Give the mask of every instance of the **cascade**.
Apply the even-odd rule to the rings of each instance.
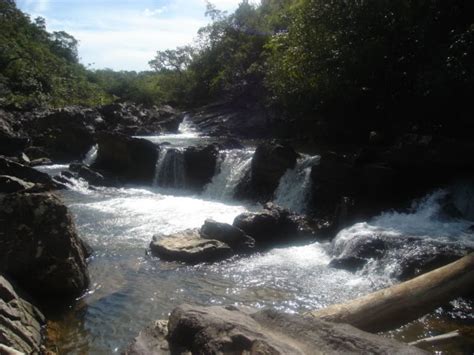
[[[183,150],[178,148],[163,147],[156,165],[153,186],[156,186],[172,188],[185,188],[185,181],[184,158]]]
[[[294,169],[288,170],[286,172],[281,178],[275,194],[274,202],[281,206],[298,213],[304,213],[306,209],[308,200],[310,196],[311,181],[310,176],[312,166],[316,165],[319,162],[320,156],[314,156],[304,155],[303,157],[299,158]]]
[[[210,183],[205,187],[204,196],[216,199],[231,199],[235,188],[239,182],[244,176],[250,167],[250,166],[254,151],[249,149],[241,150],[234,149],[232,150],[225,150],[220,153],[218,164],[219,168],[218,169],[219,173],[215,175]]]
[[[93,164],[95,161],[97,157],[98,147],[97,143],[96,145],[92,146],[90,150],[87,153],[84,159],[83,158],[83,163],[89,166]]]

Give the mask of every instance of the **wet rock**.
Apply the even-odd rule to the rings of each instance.
[[[151,184],[153,180],[158,154],[159,147],[147,140],[128,137],[121,134],[104,132],[100,132],[97,136],[98,146],[97,158],[91,167],[92,169],[103,170],[115,176],[124,182],[128,183]]]
[[[35,166],[40,166],[53,164],[53,162],[48,158],[37,158],[39,159],[35,159],[30,162],[30,166],[34,167]]]
[[[302,237],[299,232],[298,222],[290,212],[270,203],[266,204],[263,212],[249,212],[238,215],[233,222],[233,226],[237,227],[256,240],[255,243],[257,248],[277,245],[296,241]]]
[[[211,219],[207,219],[204,223],[200,230],[200,234],[202,238],[208,239],[212,239],[220,241],[230,246],[233,250],[243,252],[248,252],[253,250],[255,246],[255,240],[251,237],[246,234],[240,229],[232,225],[225,223],[217,222]]]
[[[217,240],[202,238],[197,229],[190,229],[167,236],[155,235],[150,245],[152,254],[165,260],[178,261],[189,263],[211,262],[224,259],[232,255],[232,249],[226,244]]]
[[[15,118],[13,114],[0,109],[0,154],[11,156],[16,155],[22,152],[26,147],[29,142],[29,139],[18,135],[13,125]]]
[[[25,153],[33,160],[45,158],[49,158],[48,155],[48,154],[43,148],[39,147],[32,146],[25,149]]]
[[[170,349],[167,340],[168,328],[168,322],[164,320],[159,320],[154,322],[139,333],[138,335],[127,348],[123,353],[125,355],[147,355],[151,354],[162,355],[170,355]]]
[[[98,172],[94,171],[84,164],[80,163],[73,163],[69,165],[69,169],[77,174],[77,176],[87,181],[89,184],[97,186],[110,186],[111,184],[103,175]]]
[[[198,191],[202,191],[205,185],[211,181],[216,171],[217,160],[219,153],[218,147],[215,145],[209,145],[205,147],[189,147],[184,152],[184,160],[186,179],[186,187],[192,190]]]
[[[79,295],[87,288],[89,281],[84,252],[84,247],[78,236],[71,216],[65,205],[52,193],[23,193],[5,195],[0,201],[0,220],[3,221],[0,226],[0,271],[12,277],[19,285],[33,296],[42,297],[75,297]]]
[[[16,354],[15,350],[24,354],[39,354],[42,341],[42,327],[45,323],[45,319],[42,313],[34,306],[19,296],[7,279],[0,275],[0,346],[0,354]]]
[[[12,161],[0,156],[0,172],[4,175],[12,176],[20,179],[25,181],[37,184],[41,184],[47,189],[55,189],[59,187],[51,178],[50,176],[46,174],[34,169]]]
[[[263,143],[257,147],[251,163],[251,168],[247,175],[239,184],[236,189],[235,196],[238,198],[267,201],[270,200],[279,183],[280,179],[288,169],[294,169],[298,154],[291,147],[273,143]]]
[[[222,307],[218,306],[206,307],[182,305],[173,310],[169,318],[168,331],[168,340],[171,353],[175,350],[182,354],[183,348],[194,354],[306,354],[322,353],[327,354],[354,353],[389,354],[425,354],[423,350],[389,339],[362,331],[345,324],[335,324],[311,318],[287,314],[272,310],[254,311],[247,309],[240,309],[233,306]]]
[[[226,150],[235,149],[244,149],[245,147],[238,139],[234,138],[228,138],[218,144],[220,149]]]
[[[332,267],[353,271],[360,270],[369,262],[375,262],[375,268],[382,269],[389,268],[392,277],[402,280],[407,280],[448,264],[466,255],[474,250],[470,246],[435,241],[420,237],[412,236],[395,236],[382,230],[378,230],[372,234],[363,233],[359,235],[355,234],[347,238],[337,236],[333,243],[333,251],[335,258],[328,264]],[[357,228],[358,225],[350,228]],[[345,233],[345,229],[340,233]]]
[[[10,193],[22,191],[30,189],[34,187],[36,185],[32,184],[34,183],[26,182],[18,178],[6,175],[0,175],[0,193]]]

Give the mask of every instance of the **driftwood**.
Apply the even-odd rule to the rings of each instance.
[[[376,332],[394,329],[420,317],[456,298],[471,292],[474,284],[474,252],[450,264],[407,281],[342,304],[333,305],[321,310],[312,311],[306,315],[334,322],[348,323],[360,329],[371,332]]]

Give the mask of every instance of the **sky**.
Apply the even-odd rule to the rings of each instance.
[[[46,18],[47,31],[65,31],[75,37],[79,42],[79,55],[81,63],[92,68],[110,68],[116,70],[151,70],[147,62],[154,58],[157,50],[172,49],[178,46],[190,44],[196,36],[198,29],[208,23],[209,19],[204,16],[206,5],[206,0],[48,0],[16,0],[17,6],[33,19],[39,16]],[[218,9],[232,12],[241,0],[213,0],[212,2]]]

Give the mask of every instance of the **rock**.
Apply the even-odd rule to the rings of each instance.
[[[89,184],[97,186],[109,186],[111,185],[103,175],[91,169],[87,165],[80,163],[72,163],[69,165],[69,169],[77,174],[81,178],[87,181]]]
[[[45,323],[45,319],[42,313],[34,306],[20,297],[9,282],[0,274],[0,354],[39,354],[42,341],[42,327]]]
[[[235,196],[239,198],[267,201],[271,199],[275,190],[278,186],[280,179],[288,169],[294,168],[297,160],[297,153],[291,147],[273,143],[264,143],[258,146],[252,159],[250,171],[243,181],[239,183],[236,189]]]
[[[153,181],[158,154],[159,147],[147,140],[127,137],[127,136],[115,133],[100,132],[97,137],[98,143],[98,148],[97,157],[91,168],[105,171],[114,175],[123,181],[128,183],[149,184]]]
[[[205,185],[211,181],[216,171],[217,160],[219,153],[218,147],[215,145],[209,145],[205,147],[189,147],[184,152],[184,158],[186,182],[186,187],[192,190],[198,191],[202,191]]]
[[[48,158],[37,158],[39,159],[35,159],[30,162],[30,166],[34,167],[35,166],[50,165],[54,163]]]
[[[28,138],[19,136],[12,125],[16,118],[12,114],[0,109],[0,153],[5,155],[10,156],[16,155],[22,152],[26,147],[29,142]]]
[[[375,263],[376,267],[382,269],[390,265],[391,276],[403,280],[410,279],[450,263],[466,255],[474,250],[473,248],[465,245],[445,243],[415,236],[395,236],[390,233],[380,229],[371,234],[364,233],[351,235],[350,237],[345,237],[345,233],[351,233],[352,229],[357,230],[361,224],[357,224],[340,232],[332,244],[334,257],[329,264],[332,267],[354,271],[362,269],[370,261]]]
[[[81,294],[88,287],[89,279],[87,271],[83,245],[77,234],[71,215],[64,204],[52,193],[23,193],[21,194],[9,194],[2,197],[0,201],[0,220],[4,222],[0,226],[0,271],[12,277],[24,289],[34,296],[41,297],[75,297]]]
[[[0,172],[4,175],[12,176],[31,183],[40,184],[44,185],[45,188],[50,189],[55,189],[60,187],[51,179],[51,177],[47,174],[34,169],[12,161],[0,156]]]
[[[26,182],[18,178],[6,175],[0,175],[0,193],[10,193],[22,191],[30,189],[34,187],[36,185],[32,184],[34,183]]]
[[[301,237],[298,228],[298,224],[289,211],[283,209],[271,204],[267,204],[262,212],[249,212],[238,215],[233,222],[233,226],[237,227],[256,240],[255,243],[258,248],[262,247],[273,246],[297,240]]]
[[[25,153],[26,153],[30,159],[37,160],[35,159],[49,158],[48,155],[48,154],[43,148],[39,147],[32,146],[25,149]]]
[[[193,229],[180,232],[167,236],[155,235],[150,245],[152,254],[165,260],[178,261],[189,263],[211,262],[224,259],[232,255],[232,249],[226,244],[217,240],[201,238],[198,229]]]
[[[235,149],[244,149],[245,147],[238,139],[234,138],[228,138],[218,144],[220,149],[226,150]]]
[[[57,161],[69,161],[83,158],[94,143],[94,122],[100,115],[97,110],[76,106],[63,107],[65,108],[49,110],[40,115],[33,120],[30,125],[29,130],[35,133],[33,137],[33,142],[35,146],[39,146],[47,152],[47,156]]]
[[[240,309],[233,306],[222,307],[218,306],[205,307],[186,305],[181,305],[173,310],[169,318],[168,331],[168,340],[171,353],[183,353],[184,349],[194,354],[270,354],[274,355],[299,354],[330,354],[353,353],[388,354],[424,354],[424,351],[397,341],[359,330],[346,324],[336,324],[292,314],[287,314],[273,310],[252,311],[247,309]]]
[[[247,235],[240,229],[230,224],[217,222],[211,219],[207,219],[204,223],[200,230],[200,234],[202,238],[208,239],[212,239],[220,241],[230,246],[233,250],[238,251],[247,252],[253,250],[255,246],[255,240],[251,237]]]
[[[159,320],[154,322],[139,333],[138,335],[123,353],[125,355],[147,355],[152,354],[161,355],[170,354],[169,344],[166,339],[168,332],[167,325],[168,327],[168,322],[164,320]]]

